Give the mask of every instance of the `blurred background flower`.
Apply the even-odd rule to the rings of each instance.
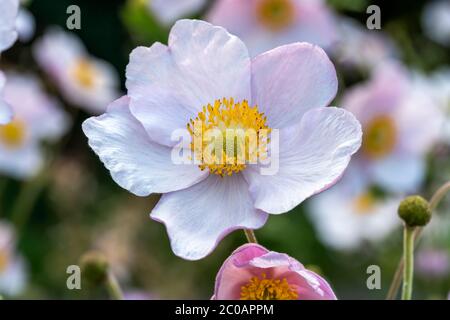
[[[164,226],[150,221],[148,215],[159,199],[158,194],[139,199],[117,186],[95,155],[90,151],[80,124],[91,115],[103,113],[109,103],[125,92],[125,70],[131,50],[141,45],[148,47],[155,42],[166,44],[172,23],[181,18],[199,18],[223,25],[245,41],[252,55],[290,42],[309,41],[324,47],[337,70],[339,91],[333,104],[351,111],[363,124],[363,146],[338,184],[284,215],[273,217],[257,234],[258,239],[268,250],[283,252],[313,268],[328,281],[339,298],[384,298],[401,252],[401,235],[396,210],[397,199],[413,191],[429,198],[441,184],[450,179],[450,151],[449,0],[392,1],[381,4],[381,30],[366,29],[368,0],[212,0],[208,1],[84,0],[0,0],[0,89],[0,245],[0,294],[6,297],[79,299],[108,297],[103,289],[68,290],[66,267],[77,263],[84,252],[94,249],[104,253],[128,298],[210,298],[217,272],[230,254],[246,240],[242,232],[235,232],[223,240],[209,257],[197,262],[183,261],[172,253]],[[450,200],[445,200],[434,214],[417,251],[415,298],[446,299],[450,288],[448,257],[450,238]],[[380,265],[382,272],[382,290],[367,290],[367,266]],[[81,8],[81,30],[66,30],[67,7],[74,4]]]

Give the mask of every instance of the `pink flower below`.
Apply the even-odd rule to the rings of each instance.
[[[229,258],[225,261],[217,275],[213,299],[218,300],[235,300],[239,299],[248,300],[335,300],[336,297],[331,288],[325,280],[315,273],[307,269],[299,262],[286,254],[269,251],[265,248],[256,244],[245,244],[234,251]]]

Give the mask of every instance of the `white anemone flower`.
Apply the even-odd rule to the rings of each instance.
[[[389,63],[378,67],[366,83],[356,85],[345,93],[341,103],[361,122],[364,134],[361,150],[356,157],[354,165],[358,166],[369,184],[376,184],[388,191],[398,193],[416,192],[423,181],[426,170],[426,155],[439,139],[443,119],[442,114],[427,93],[422,90],[418,90],[411,80],[411,74],[398,64]]]
[[[80,39],[73,33],[66,32],[60,29],[55,28],[48,31],[42,38],[38,40],[33,49],[35,58],[43,70],[49,74],[53,79],[65,98],[70,102],[94,114],[102,113],[105,109],[105,106],[120,96],[119,91],[119,78],[114,68],[108,63],[102,60],[97,59],[89,55]]]
[[[334,67],[323,50],[309,43],[296,43],[276,48],[251,59],[243,42],[222,28],[197,20],[179,20],[170,31],[168,46],[156,42],[150,47],[138,47],[130,54],[130,61],[126,71],[128,95],[111,104],[105,114],[85,120],[83,129],[89,140],[89,144],[110,171],[113,178],[119,185],[139,196],[146,196],[152,193],[164,193],[150,217],[166,226],[174,253],[183,258],[193,260],[202,258],[211,252],[222,238],[235,229],[256,229],[262,227],[270,214],[279,214],[289,211],[307,198],[326,189],[338,181],[351,158],[360,146],[362,133],[359,123],[351,113],[339,108],[327,107],[337,92],[337,79]],[[278,170],[263,173],[266,163],[237,162],[250,149],[248,145],[237,144],[237,148],[228,148],[228,133],[235,134],[241,129],[258,132],[268,131],[279,132],[279,138],[270,143],[270,159],[278,163]],[[183,129],[189,141],[186,148],[197,162],[179,163],[173,160],[172,153],[181,142],[171,136]],[[214,144],[219,147],[213,155],[206,153],[211,144],[206,135],[205,128],[214,132],[225,133],[225,140],[218,138]],[[200,124],[200,132],[192,130],[191,123]]]
[[[308,42],[319,46],[328,51],[338,41],[337,24],[335,15],[324,0],[218,0],[207,15],[207,20],[216,25],[222,26],[242,39],[249,49],[251,56],[255,56],[263,52],[274,48],[278,46],[301,41]]]
[[[26,266],[21,256],[16,253],[15,240],[15,233],[12,226],[4,221],[0,221],[0,295],[12,296],[16,296],[23,292],[27,281]]]
[[[177,20],[181,18],[185,18],[199,11],[205,4],[207,0],[148,0],[147,3],[149,9],[162,24],[167,25],[171,25]]]
[[[4,95],[6,102],[14,108],[14,116],[11,122],[4,125],[0,125],[0,173],[19,179],[26,179],[35,175],[39,170],[43,163],[43,155],[40,146],[41,140],[53,140],[59,138],[68,128],[68,118],[56,101],[48,96],[43,90],[39,81],[34,76],[14,74],[11,73],[7,75],[8,80],[4,89]]]

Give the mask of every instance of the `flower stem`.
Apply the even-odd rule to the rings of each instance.
[[[402,300],[411,300],[413,287],[413,280],[414,258],[414,242],[415,228],[404,226],[404,238],[403,251],[404,251],[403,255],[405,263],[404,264],[403,281]]]
[[[248,242],[251,243],[258,243],[257,239],[253,230],[251,229],[244,229],[244,232],[246,236]]]
[[[108,272],[108,274],[105,285],[110,296],[113,300],[124,300],[123,293],[121,288],[116,278],[112,272]]]
[[[12,209],[11,214],[11,221],[15,224],[18,235],[19,235],[26,224],[29,218],[34,205],[42,190],[45,186],[48,180],[48,173],[45,168],[38,176],[23,185]]]
[[[401,275],[403,272],[405,265],[404,257],[402,256],[397,266],[396,272],[395,274],[386,298],[388,300],[393,300],[397,295],[401,282]],[[429,203],[432,213],[437,207],[443,198],[450,190],[450,181],[448,181],[439,188],[433,195]],[[414,234],[414,238],[416,245],[419,241],[422,234],[423,228],[416,228]]]

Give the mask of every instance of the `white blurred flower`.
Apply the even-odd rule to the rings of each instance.
[[[3,90],[5,83],[6,80],[4,75],[0,70],[0,125],[6,124],[10,121],[11,121],[13,115],[12,112],[11,107],[4,101],[3,96]]]
[[[426,93],[432,100],[435,105],[440,109],[444,115],[444,122],[442,134],[442,141],[450,146],[450,68],[446,67],[436,71],[432,74],[428,76],[419,73],[415,73],[413,79],[417,89]]]
[[[16,29],[16,18],[18,13],[19,5],[19,0],[1,0],[0,3],[0,53],[5,50],[9,48],[16,40],[18,35]]]
[[[8,124],[0,126],[0,172],[13,177],[21,179],[29,178],[37,173],[43,162],[43,155],[39,144],[43,140],[55,139],[61,136],[68,128],[68,120],[65,114],[59,107],[58,103],[44,93],[38,80],[30,75],[7,74],[8,80],[4,89],[4,93],[5,101],[13,107],[15,112],[13,120]]]
[[[0,53],[5,50],[9,48],[15,42],[17,38],[17,32],[15,29],[16,18],[18,13],[19,5],[19,0],[0,0]],[[2,72],[0,70],[0,125],[5,124],[11,120],[12,114],[12,110],[4,100],[2,94],[3,89],[5,82],[5,78]]]
[[[342,179],[338,184],[326,191],[318,195],[310,200],[310,217],[315,225],[319,235],[323,242],[331,247],[342,250],[349,250],[356,249],[366,242],[374,242],[382,240],[387,236],[397,227],[401,225],[400,221],[397,215],[397,208],[401,199],[393,197],[381,199],[374,194],[362,178],[361,174],[353,171],[351,165]]]
[[[427,4],[424,10],[422,17],[422,22],[424,31],[428,37],[436,42],[441,44],[445,46],[450,46],[450,0],[439,0],[437,1],[433,1]]]
[[[60,29],[55,28],[48,31],[35,45],[33,49],[35,58],[40,66],[51,76],[67,100],[95,114],[105,111],[107,105],[119,96],[119,78],[113,66],[106,62],[93,57],[88,54],[82,42],[72,33],[66,32]]]
[[[23,259],[15,251],[15,234],[11,225],[3,221],[0,221],[0,295],[15,296],[21,293],[25,287],[27,280],[26,268]]]
[[[363,141],[361,149],[355,158],[354,165],[358,166],[369,184],[374,183],[382,187],[387,191],[403,193],[416,191],[422,183],[426,169],[426,155],[439,138],[442,121],[442,114],[429,96],[422,90],[418,90],[411,80],[412,74],[399,65],[390,63],[378,67],[374,72],[371,79],[365,83],[357,85],[347,91],[342,100],[341,104],[348,110],[352,112],[361,123],[363,128]]]
[[[16,29],[18,33],[19,40],[22,42],[27,42],[34,36],[35,32],[35,20],[33,16],[28,10],[24,8],[20,8],[16,21]]]
[[[160,22],[166,25],[170,25],[180,18],[188,17],[198,11],[203,7],[207,0],[147,0],[148,6],[151,11],[156,17]]]
[[[223,26],[231,33],[237,35],[248,47],[251,57],[278,46],[296,42],[308,42],[319,46],[326,50],[330,49],[337,40],[337,26],[334,14],[324,1],[319,0],[218,0],[207,15],[207,20],[216,25]]]
[[[339,62],[345,66],[350,67],[355,67],[363,69],[371,69],[382,62],[397,57],[397,50],[393,42],[381,31],[366,29],[357,22],[347,18],[340,20],[339,27],[339,32],[340,36],[335,48],[334,54]]]

